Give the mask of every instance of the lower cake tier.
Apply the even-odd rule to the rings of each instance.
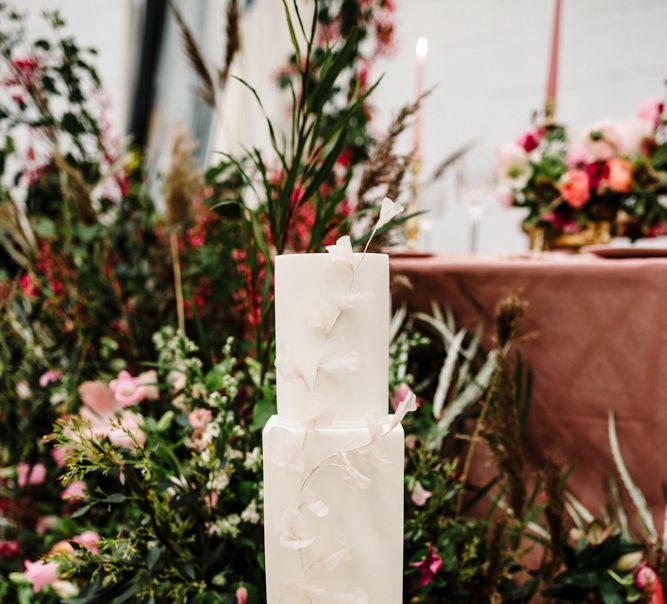
[[[363,422],[309,431],[275,415],[266,425],[263,435],[264,472],[264,506],[267,596],[269,604],[332,604],[338,602],[350,604],[398,604],[402,603],[404,434],[400,425],[388,432],[389,416],[383,429],[371,433]]]

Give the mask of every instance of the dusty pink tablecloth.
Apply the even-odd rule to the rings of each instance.
[[[647,497],[660,532],[665,508],[660,485],[667,483],[667,259],[608,260],[589,256],[546,255],[532,259],[492,257],[470,257],[392,258],[392,273],[410,278],[414,291],[399,290],[396,296],[425,311],[433,299],[453,309],[460,324],[472,327],[480,320],[479,304],[490,328],[495,304],[507,292],[519,290],[530,305],[521,331],[539,333],[537,338],[520,343],[519,349],[534,371],[533,397],[526,438],[530,458],[538,464],[546,451],[558,448],[575,468],[570,483],[571,490],[596,513],[603,502],[603,477],[613,469],[607,432],[608,409],[615,410],[621,448],[630,472]]]

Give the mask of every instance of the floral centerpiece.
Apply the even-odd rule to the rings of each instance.
[[[567,130],[559,124],[535,126],[515,141],[502,145],[497,151],[497,176],[500,184],[499,199],[504,206],[528,208],[529,212],[522,225],[531,236],[531,246],[540,248],[563,247],[577,248],[583,245],[608,241],[614,233],[634,238],[659,236],[667,230],[667,122],[664,103],[656,99],[650,99],[643,102],[634,116],[617,121],[601,120],[585,128],[578,142],[573,144]]]

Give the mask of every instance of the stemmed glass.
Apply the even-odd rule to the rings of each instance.
[[[495,192],[495,181],[493,175],[488,169],[481,169],[474,172],[471,168],[471,164],[465,156],[456,163],[456,184],[457,198],[467,211],[469,220],[469,244],[468,249],[471,254],[477,254],[479,247],[479,236],[481,220],[486,210],[494,200]]]
[[[420,248],[425,252],[433,251],[433,239],[432,239],[434,227],[439,223],[442,218],[445,200],[445,190],[441,183],[427,183],[422,186],[419,197],[419,210],[423,212],[418,217],[419,222]]]

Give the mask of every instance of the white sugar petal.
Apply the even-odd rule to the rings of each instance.
[[[281,546],[291,549],[300,550],[307,548],[315,541],[315,537],[310,536],[305,518],[298,509],[287,509],[282,515],[279,528],[280,530],[280,542]]]
[[[349,266],[349,268],[353,268],[353,252],[350,237],[348,236],[343,236],[338,239],[335,245],[326,246],[326,250],[330,253],[333,261],[343,263]]]
[[[345,479],[354,482],[356,486],[363,490],[369,489],[372,484],[372,479],[364,474],[355,467],[351,462],[346,451],[341,451],[340,456],[343,462],[344,476]]]
[[[359,353],[355,351],[352,351],[336,357],[327,359],[320,364],[320,369],[328,372],[347,373],[353,373],[358,370],[361,362],[361,358]]]
[[[401,423],[407,413],[417,410],[416,399],[416,395],[411,391],[409,391],[403,400],[398,405],[392,418],[389,431],[393,430],[397,425]]]
[[[399,204],[394,202],[390,198],[386,197],[382,200],[380,214],[374,230],[379,229],[386,224],[396,216],[404,211],[404,207]]]
[[[305,470],[305,457],[300,443],[296,442],[291,432],[285,429],[275,428],[269,432],[268,438],[270,439],[273,452],[271,456],[271,462],[275,465],[289,472],[300,474]]]
[[[340,311],[350,310],[371,299],[374,297],[374,292],[368,291],[363,292],[359,292],[337,295],[333,298]]]
[[[350,553],[353,547],[344,540],[337,540],[332,543],[319,558],[312,563],[312,568],[322,568],[328,571],[332,571],[341,564],[350,560],[351,558]]]
[[[285,581],[281,582],[280,593],[280,604],[312,604],[312,597],[325,594],[326,590],[315,584],[310,583],[303,579],[294,581]]]
[[[276,368],[286,382],[293,383],[299,380],[304,380],[304,375],[303,370],[299,367],[295,358],[292,352],[288,346],[283,346],[276,356],[275,365]]]
[[[305,320],[307,324],[317,330],[326,331],[332,319],[327,316],[327,311],[326,306],[321,299],[309,298],[302,303],[302,309]]]

